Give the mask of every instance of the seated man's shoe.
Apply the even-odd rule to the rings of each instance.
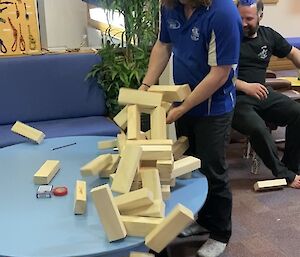
[[[221,255],[224,251],[227,245],[228,244],[209,238],[200,248],[197,252],[197,253],[199,257],[217,257]]]
[[[194,223],[193,223],[185,229],[179,234],[179,237],[187,237],[197,235],[206,234],[210,232],[201,226],[196,222]]]

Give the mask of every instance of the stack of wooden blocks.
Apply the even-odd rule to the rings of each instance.
[[[107,184],[92,189],[91,194],[101,222],[109,240],[113,241],[123,238],[127,235],[132,236],[145,237],[145,244],[154,251],[159,252],[185,228],[194,220],[192,211],[179,204],[165,217],[165,200],[169,197],[171,192],[170,187],[174,186],[177,177],[191,172],[196,169],[200,168],[200,160],[191,156],[182,156],[188,148],[188,139],[184,137],[179,138],[175,143],[167,137],[166,115],[173,102],[181,102],[192,92],[187,84],[180,86],[152,86],[146,91],[121,88],[118,100],[120,104],[125,106],[114,119],[116,123],[122,130],[116,140],[99,142],[97,148],[104,149],[117,147],[120,154],[107,154],[101,155],[85,165],[81,169],[82,176],[90,176],[111,177],[111,187]],[[150,114],[150,130],[145,133],[141,132],[141,113]],[[115,191],[118,195],[114,197],[111,191]]]

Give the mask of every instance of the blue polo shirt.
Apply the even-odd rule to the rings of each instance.
[[[180,3],[172,9],[164,7],[161,8],[161,25],[159,39],[162,42],[172,44],[173,59],[173,75],[175,84],[183,84],[188,83],[193,90],[206,76],[209,73],[211,66],[232,65],[232,69],[228,79],[224,85],[213,94],[210,98],[198,105],[187,113],[194,116],[201,116],[220,115],[232,111],[235,105],[235,88],[234,83],[236,76],[236,68],[238,63],[240,46],[240,42],[242,34],[242,29],[240,16],[232,0],[213,0],[211,7],[200,7],[195,10],[191,17],[187,20],[184,14],[184,6]]]

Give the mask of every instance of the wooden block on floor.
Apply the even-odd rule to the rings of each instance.
[[[156,200],[161,200],[162,202],[162,194],[160,180],[158,169],[149,167],[145,167],[147,168],[140,168],[140,172],[142,180],[142,184],[143,188],[146,188],[150,190],[153,194],[153,199]]]
[[[150,92],[156,92],[163,93],[163,101],[170,102],[182,102],[187,96],[191,94],[191,90],[188,84],[185,84],[181,85],[155,85],[151,86],[148,90]]]
[[[174,160],[176,160],[180,159],[189,147],[189,142],[187,137],[183,136],[182,136],[173,144],[172,151],[173,149]]]
[[[153,254],[140,252],[130,252],[130,256],[128,257],[155,257]]]
[[[141,128],[141,114],[138,106],[136,105],[129,105],[127,109],[127,139],[131,140],[134,139],[136,139],[134,140],[141,138],[140,132]]]
[[[127,110],[128,106],[125,106],[113,119],[116,124],[123,130],[125,130],[127,126]]]
[[[148,234],[145,239],[145,245],[151,249],[158,253],[166,247],[182,230],[194,221],[194,216],[192,211],[180,204],[178,204],[165,219]]]
[[[110,175],[115,172],[118,166],[120,158],[120,155],[118,154],[111,154],[112,160],[111,164],[108,165],[104,170],[100,172],[100,177],[103,178],[109,178]]]
[[[124,150],[116,172],[116,176],[114,178],[111,189],[116,192],[123,193],[128,193],[130,190],[135,174],[137,170],[142,153],[142,150],[140,146],[132,145],[126,145],[125,149]]]
[[[141,160],[171,160],[172,158],[173,153],[172,152],[172,146],[168,145],[141,145],[142,151]]]
[[[86,164],[82,167],[80,169],[81,175],[84,176],[98,176],[102,170],[103,170],[109,166],[112,162],[112,155],[110,154],[102,154],[104,155],[100,155],[96,158]]]
[[[113,196],[110,187],[106,184],[92,189],[91,192],[92,198],[98,214],[100,220],[106,233],[107,237],[110,242],[121,239],[126,237],[126,230],[121,218],[119,211],[113,199]]]
[[[150,206],[146,206],[130,210],[127,211],[123,213],[124,215],[135,216],[150,217],[163,218],[165,215],[165,204],[163,201],[159,200],[154,200],[154,203],[151,205]]]
[[[34,184],[41,185],[45,184],[49,184],[60,168],[60,161],[56,160],[47,160],[39,169],[34,175],[33,182],[34,180]]]
[[[119,92],[118,100],[119,104],[124,105],[130,104],[134,104],[147,108],[153,108],[159,106],[161,106],[162,100],[162,94],[160,93],[151,92],[140,90],[130,89],[122,87]]]
[[[11,131],[27,138],[39,144],[42,142],[45,137],[45,134],[41,131],[34,128],[19,121],[16,121],[14,125],[12,126]]]
[[[288,185],[286,179],[272,179],[274,180],[269,180],[259,181],[254,184],[254,189],[255,191],[259,191],[274,190],[282,188]]]
[[[150,117],[151,130],[151,139],[167,139],[167,134],[166,115],[166,111],[163,107],[159,106],[152,110]]]
[[[153,192],[147,188],[143,188],[137,190],[114,197],[114,200],[121,214],[125,211],[125,212],[129,210],[151,205],[154,201]]]
[[[148,235],[153,229],[163,221],[163,218],[142,217],[130,216],[125,216],[121,215],[121,219],[125,226],[127,233],[128,236],[144,237]]]
[[[76,182],[74,196],[74,214],[84,214],[86,211],[87,198],[86,189],[86,182],[81,180],[77,180]]]
[[[174,162],[174,168],[171,175],[172,178],[175,178],[190,172],[200,168],[201,167],[201,163],[200,159],[196,158],[192,156],[188,156],[186,157],[181,159]]]
[[[117,140],[115,139],[116,140],[100,141],[97,143],[98,149],[108,149],[117,147]]]
[[[168,200],[171,195],[170,185],[161,185],[162,197],[164,201]]]

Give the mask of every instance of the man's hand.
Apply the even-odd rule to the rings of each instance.
[[[146,91],[150,88],[149,87],[143,84],[137,89],[141,90]]]
[[[269,93],[268,89],[263,85],[259,83],[247,83],[247,87],[245,87],[243,91],[244,91],[247,95],[252,96],[261,100],[263,100],[267,98]]]
[[[168,113],[166,121],[167,124],[170,124],[174,122],[179,119],[182,115],[186,113],[186,109],[181,105],[180,106],[172,108]]]

